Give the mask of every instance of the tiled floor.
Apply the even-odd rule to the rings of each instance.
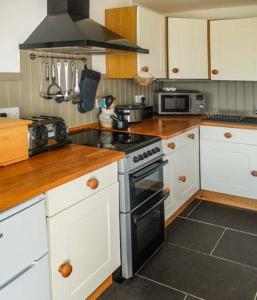
[[[196,200],[167,228],[167,241],[161,249],[138,273],[132,280],[128,280],[121,284],[113,284],[100,299],[121,300],[156,300],[160,299],[185,300],[203,299],[208,300],[257,300],[257,213],[213,203]]]

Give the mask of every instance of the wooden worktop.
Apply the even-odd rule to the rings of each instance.
[[[51,189],[68,182],[123,158],[125,154],[122,152],[77,145],[71,145],[48,152],[43,153],[36,156],[32,157],[25,161],[6,167],[0,168],[0,212],[10,208]]]
[[[230,128],[236,128],[257,130],[257,126],[238,123],[223,122],[203,121],[206,116],[156,116],[152,119],[146,120],[140,123],[132,124],[126,132],[137,134],[151,135],[158,136],[165,140],[173,137],[189,130],[202,125],[209,126],[223,127]],[[97,129],[106,130],[101,127],[99,123],[95,123],[71,129],[72,132],[81,131],[79,130],[94,128],[92,129]],[[110,131],[111,129],[105,129]]]

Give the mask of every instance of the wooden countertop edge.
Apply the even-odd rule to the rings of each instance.
[[[19,191],[14,191],[14,196],[11,198],[7,197],[2,200],[0,196],[0,213],[27,201],[30,199],[48,191],[78,178],[87,174],[95,171],[120,160],[124,158],[125,154],[126,153],[111,150],[112,156],[106,159],[86,168],[82,168],[82,169],[73,173],[70,173],[57,179],[53,181],[50,181],[45,184],[41,185],[38,187],[34,187],[28,190],[25,195],[23,194],[19,195]],[[16,165],[12,165],[13,168]]]
[[[225,122],[221,122],[207,121],[203,121],[199,124],[205,126],[223,127],[228,128],[244,129],[253,130],[257,130],[257,126],[255,126],[248,124],[241,124]]]

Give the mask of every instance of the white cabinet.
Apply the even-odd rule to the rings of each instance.
[[[168,18],[168,49],[169,71],[169,78],[174,79],[208,79],[208,31],[207,20],[199,19]]]
[[[199,190],[199,129],[196,128],[171,139],[163,142],[163,146],[171,152],[165,156],[170,163],[164,168],[164,184],[171,189],[171,193],[165,204],[165,218],[166,220],[174,213],[195,193]]]
[[[139,46],[150,50],[149,55],[143,54],[137,54],[137,72],[139,73],[143,66],[148,66],[150,71],[155,78],[166,78],[165,40],[165,17],[162,15],[155,12],[138,6],[137,11],[137,42]]]
[[[250,18],[248,19],[239,19],[223,20],[211,21],[210,25],[211,27],[210,33],[211,39],[211,74],[213,80],[242,80],[257,81],[257,55],[256,57],[257,49],[257,18]]]
[[[165,16],[145,8],[137,6],[128,6],[130,7],[125,7],[110,9],[106,10],[105,23],[106,27],[124,37],[133,43],[138,45],[143,48],[149,49],[150,53],[148,54],[134,54],[116,55],[114,56],[110,55],[106,57],[106,62],[107,76],[110,78],[134,78],[136,74],[140,73],[143,67],[148,67],[149,70],[155,78],[166,78],[166,55],[165,32]]]
[[[257,132],[255,131],[240,129],[232,129],[209,127],[201,127],[201,140],[200,144],[201,158],[201,185],[202,189],[217,192],[257,199],[257,145],[254,145],[256,141]],[[253,145],[249,145],[251,132],[252,136]],[[237,137],[244,136],[245,132],[245,138],[242,138],[241,144]],[[227,139],[225,136],[226,133]]]
[[[51,274],[52,300],[83,300],[88,296],[109,276],[120,266],[120,244],[119,221],[119,186],[117,181],[102,189],[83,199],[67,209],[59,211],[57,214],[47,219],[49,239],[49,250]],[[72,199],[72,191],[70,191],[68,196]],[[55,201],[52,197],[50,201]],[[116,168],[117,173],[117,164],[115,164]]]

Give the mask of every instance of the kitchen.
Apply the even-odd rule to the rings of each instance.
[[[257,6],[254,0],[204,1],[98,0],[94,1],[78,0],[36,0],[12,1],[2,0],[1,6],[0,94],[0,246],[2,270],[0,274],[0,299],[11,300],[18,297],[23,300],[142,299],[257,299],[257,138],[257,63],[256,59],[257,37]]]

